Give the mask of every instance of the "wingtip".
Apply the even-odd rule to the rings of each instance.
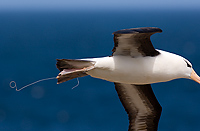
[[[161,33],[162,31],[160,28],[156,27],[141,27],[137,28],[132,28],[119,30],[112,33],[113,35],[116,34],[125,34],[140,33]]]

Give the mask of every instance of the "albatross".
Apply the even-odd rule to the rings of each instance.
[[[57,59],[57,67],[60,71],[57,77],[58,81],[58,84],[75,78],[89,75],[95,78],[98,78],[112,82],[114,82],[116,91],[117,91],[120,100],[126,111],[128,115],[129,123],[129,127],[128,131],[155,131],[157,130],[162,108],[157,100],[151,87],[151,83],[156,83],[169,81],[175,79],[184,78],[191,79],[199,83],[200,83],[200,77],[197,75],[192,67],[192,64],[188,60],[181,56],[161,50],[155,49],[152,44],[150,38],[152,34],[162,32],[161,28],[153,27],[144,27],[142,28],[137,28],[125,29],[114,32],[114,46],[111,56],[97,58],[75,59]]]

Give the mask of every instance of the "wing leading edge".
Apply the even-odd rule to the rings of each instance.
[[[125,109],[128,115],[129,121],[129,130],[127,131],[137,131],[139,130],[144,131],[148,130],[149,131],[157,131],[158,124],[160,117],[162,109],[162,108],[156,98],[151,87],[151,85],[136,85],[117,83],[113,83],[115,84],[115,88],[117,92],[121,102]]]

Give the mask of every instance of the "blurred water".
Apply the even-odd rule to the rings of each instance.
[[[126,113],[123,108],[114,89],[114,84],[109,82],[89,77],[80,78],[80,85],[72,90],[72,87],[76,85],[77,81],[73,80],[57,85],[55,80],[46,81],[36,84],[21,91],[17,92],[9,87],[9,82],[14,79],[17,83],[17,86],[20,87],[40,79],[56,76],[59,72],[56,68],[55,64],[57,58],[80,58],[95,57],[111,55],[113,44],[112,32],[121,29],[127,28],[151,26],[160,27],[164,32],[160,34],[155,34],[152,38],[153,43],[156,48],[161,49],[180,54],[191,61],[196,71],[200,73],[200,63],[199,59],[200,55],[199,51],[200,47],[199,41],[200,35],[199,31],[200,11],[162,11],[158,12],[154,11],[147,12],[135,11],[125,11],[105,12],[101,11],[93,12],[86,11],[80,12],[50,12],[52,11],[34,12],[0,12],[0,54],[1,58],[0,79],[1,90],[0,93],[0,131],[42,131],[46,130],[51,131],[123,131],[128,129],[128,122]],[[198,84],[189,80],[182,79],[165,83],[153,84],[154,91],[159,101],[163,108],[163,112],[161,118],[159,126],[159,130],[166,131],[192,131],[200,130],[200,123],[199,119],[200,115],[200,106],[199,102],[200,96],[200,89]]]

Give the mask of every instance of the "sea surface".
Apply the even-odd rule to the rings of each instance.
[[[112,32],[122,29],[138,27],[158,27],[162,29],[163,33],[153,35],[151,39],[155,48],[164,50],[179,54],[185,57],[193,64],[193,68],[200,74],[200,10],[190,11],[186,10],[168,11],[146,11],[129,10],[125,11],[9,11],[0,12],[0,111],[0,131],[128,131],[128,122],[127,115],[119,100],[113,83],[87,76],[79,79],[80,82],[78,87],[72,89],[77,83],[76,79],[57,85],[55,80],[44,81],[26,88],[18,92],[13,89],[9,86],[10,81],[15,81],[19,89],[28,84],[41,79],[57,76],[59,72],[56,67],[56,59],[61,58],[75,59],[82,58],[107,56],[112,54],[113,42],[113,37]],[[153,84],[152,86],[156,96],[163,108],[162,114],[159,125],[159,131],[195,131],[200,130],[200,85],[193,81],[184,79],[180,79],[164,83]]]

